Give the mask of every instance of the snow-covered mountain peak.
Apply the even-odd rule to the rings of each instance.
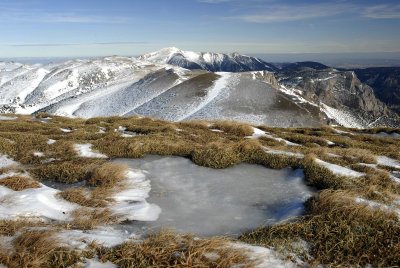
[[[137,58],[142,60],[160,64],[169,64],[189,69],[201,69],[216,72],[234,72],[253,71],[266,70],[271,71],[276,68],[272,65],[253,57],[242,55],[236,52],[231,54],[208,52],[199,52],[185,51],[175,47],[168,47],[170,48],[165,48],[158,51],[146,54]]]

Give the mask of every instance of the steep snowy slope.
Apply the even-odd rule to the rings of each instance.
[[[201,69],[216,72],[235,72],[252,71],[265,70],[272,71],[277,69],[273,65],[265,62],[257,58],[238,54],[238,53],[227,54],[207,52],[198,52],[184,51],[174,47],[167,48],[138,57],[139,60],[144,60],[156,63],[165,63],[189,69]]]
[[[186,79],[185,74],[191,72],[181,68],[163,64],[155,64],[124,57],[108,57],[94,60],[77,60],[56,64],[40,66],[10,66],[10,64],[3,64],[5,67],[1,73],[3,82],[0,86],[0,103],[2,112],[12,112],[28,114],[43,110],[54,109],[54,105],[63,105],[67,108],[59,114],[72,115],[81,104],[87,100],[92,100],[122,90],[126,91],[145,77],[149,81],[156,79],[158,73],[168,72],[175,75],[164,79],[169,79],[164,86],[159,86],[160,90],[164,90],[170,86],[180,83]],[[143,102],[152,96],[149,90],[142,93]],[[104,107],[104,113],[116,113]],[[117,98],[113,106],[120,106]]]

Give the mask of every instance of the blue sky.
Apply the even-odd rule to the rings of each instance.
[[[400,1],[357,0],[351,1],[342,0],[326,1],[299,0],[146,0],[19,0],[0,0],[0,57],[63,57],[117,55],[136,55],[170,46],[174,46],[187,50],[201,51],[236,52],[251,54],[278,53],[334,53],[377,52],[400,52]]]

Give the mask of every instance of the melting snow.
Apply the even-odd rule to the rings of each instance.
[[[73,131],[70,129],[60,128],[61,131],[65,133],[69,133]]]
[[[243,243],[231,243],[232,248],[243,249],[251,260],[255,262],[255,267],[260,268],[268,268],[272,267],[281,268],[295,268],[299,266],[290,261],[281,259],[277,253],[273,250],[268,248],[248,245]]]
[[[33,153],[34,156],[39,157],[43,157],[44,155],[44,153],[42,152],[37,151]]]
[[[93,158],[108,158],[107,156],[98,152],[91,150],[92,144],[76,144],[75,143],[74,148],[80,157]]]
[[[296,157],[297,158],[304,158],[304,155],[300,153],[288,152],[289,151],[275,150],[267,148],[264,148],[265,152],[271,154],[283,155]]]
[[[256,139],[262,137],[266,137],[277,141],[280,142],[284,142],[286,145],[291,146],[300,146],[299,144],[291,142],[282,138],[276,137],[275,137],[270,134],[269,133],[257,128],[253,127],[253,132],[252,136],[245,137],[248,138]]]
[[[395,168],[400,169],[400,161],[384,156],[379,156],[375,159],[377,159],[377,164],[387,166]]]
[[[50,139],[48,139],[47,144],[50,145],[56,143],[56,140]]]
[[[0,219],[15,219],[20,217],[39,218],[44,218],[62,221],[71,219],[70,213],[78,207],[78,205],[68,202],[56,196],[59,191],[41,184],[41,188],[34,188],[21,191],[14,191],[0,185],[0,197],[2,200],[2,204],[0,207]]]
[[[10,158],[6,155],[0,155],[0,168],[3,168],[14,165],[15,164],[17,164],[17,162],[16,162]]]
[[[343,176],[360,177],[364,176],[365,174],[366,173],[361,173],[348,168],[333,164],[323,161],[319,159],[315,159],[315,162],[320,165],[330,170],[332,173]]]
[[[0,116],[0,121],[9,121],[19,119],[16,117],[4,116]]]
[[[101,262],[97,259],[85,259],[83,266],[83,268],[117,268],[117,265],[114,264],[108,261],[104,263]]]
[[[142,171],[138,169],[130,169],[126,175],[126,179],[123,183],[125,187],[124,190],[117,193],[112,197],[117,203],[113,204],[110,208],[115,214],[122,215],[128,220],[147,221],[153,221],[157,220],[161,211],[160,207],[154,204],[150,204],[145,201],[148,197],[151,189],[150,182]]]

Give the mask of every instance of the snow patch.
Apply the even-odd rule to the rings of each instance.
[[[390,158],[386,156],[379,156],[375,159],[377,159],[377,164],[387,166],[395,168],[400,169],[400,161]]]
[[[77,155],[81,157],[92,158],[108,158],[107,156],[98,152],[91,150],[92,144],[87,143],[89,144],[75,144],[74,147],[75,151],[79,154]]]
[[[269,248],[254,246],[242,243],[231,243],[232,248],[237,249],[243,249],[250,259],[255,262],[255,267],[260,268],[268,268],[272,267],[281,268],[294,268],[298,267],[298,265],[290,261],[284,259],[279,256],[277,252]]]
[[[56,143],[56,140],[52,139],[48,139],[47,143],[48,145],[52,145],[52,144]]]
[[[3,168],[8,167],[14,165],[18,164],[17,163],[6,155],[0,155],[0,168]]]
[[[320,165],[328,169],[333,173],[337,175],[344,176],[357,177],[361,177],[365,175],[365,173],[361,173],[348,168],[326,162],[319,159],[315,159],[315,162]]]
[[[57,197],[57,195],[60,191],[41,184],[41,188],[34,188],[21,191],[14,191],[5,187],[0,186],[0,197],[2,200],[2,204],[0,207],[0,219],[5,219],[32,218],[48,219],[52,220],[65,221],[71,220],[71,212],[80,206],[69,202]]]

